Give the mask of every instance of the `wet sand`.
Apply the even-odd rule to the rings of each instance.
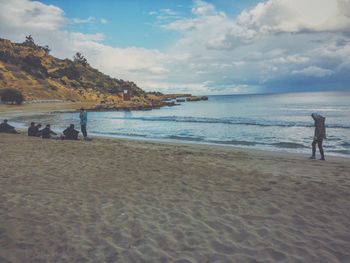
[[[18,135],[0,134],[0,262],[328,262],[350,262],[350,159],[333,158],[325,162],[308,160],[302,155],[251,151],[219,147],[145,142],[127,140],[95,139],[89,142],[73,141],[45,140]]]

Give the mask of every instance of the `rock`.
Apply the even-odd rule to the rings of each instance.
[[[206,96],[189,96],[191,97],[187,97],[186,100],[191,102],[195,101],[208,100],[208,97]]]

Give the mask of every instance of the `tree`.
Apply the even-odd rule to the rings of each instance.
[[[48,45],[43,46],[45,47],[41,47],[47,55],[48,54],[49,54],[51,50]]]
[[[0,89],[0,93],[1,101],[3,102],[15,104],[22,104],[24,100],[24,98],[21,92],[18,90],[11,88],[7,88],[3,89]]]
[[[33,47],[36,47],[36,45],[32,36],[33,35],[29,35],[25,37],[26,39],[24,42],[25,45]]]
[[[74,59],[73,57],[75,63],[77,63],[81,64],[85,66],[87,63],[88,65],[87,60],[80,52],[77,52],[74,57]]]

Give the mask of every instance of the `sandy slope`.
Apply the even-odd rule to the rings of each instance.
[[[304,156],[285,154],[246,151],[204,146],[177,145],[121,140],[107,140],[97,139],[91,142],[46,141],[21,135],[0,135],[0,262],[328,262],[350,262],[350,159],[333,158],[326,162],[306,160]]]

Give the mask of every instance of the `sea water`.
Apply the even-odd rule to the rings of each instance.
[[[350,157],[350,92],[315,92],[311,93],[300,93],[209,96],[209,101],[185,102],[178,106],[161,108],[150,111],[141,111],[123,112],[119,111],[101,112],[88,112],[88,131],[90,135],[95,135],[113,137],[125,137],[196,142],[268,150],[275,150],[292,152],[309,153],[314,131],[314,123],[311,117],[311,113],[316,112],[326,117],[326,126],[327,138],[324,142],[326,154],[333,155],[340,155]],[[61,131],[72,123],[79,129],[79,113],[53,113],[28,117],[17,117],[12,121],[26,122],[35,121],[43,124],[50,123],[55,131]]]

